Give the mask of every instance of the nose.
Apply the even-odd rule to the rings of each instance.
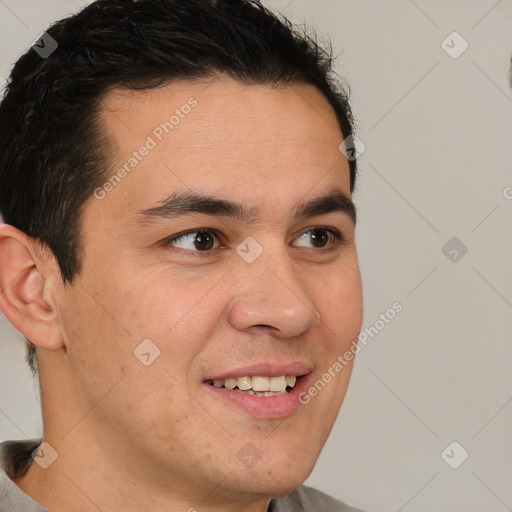
[[[263,329],[272,331],[272,335],[281,338],[292,338],[302,336],[320,321],[320,313],[315,306],[296,270],[286,251],[284,250],[278,255],[265,256],[265,253],[252,263],[239,262],[239,268],[236,268],[237,278],[234,284],[234,296],[229,305],[228,317],[232,326],[241,331],[255,333],[259,330]]]

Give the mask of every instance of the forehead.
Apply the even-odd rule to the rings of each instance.
[[[247,85],[226,77],[218,77],[208,80],[175,82],[153,89],[135,91],[115,88],[105,96],[101,104],[100,120],[113,148],[110,164],[111,176],[123,168],[122,176],[107,197],[112,206],[122,196],[125,206],[139,204],[144,197],[150,203],[177,189],[201,187],[210,191],[219,190],[236,193],[239,200],[254,199],[258,193],[290,193],[293,189],[302,194],[315,183],[325,179],[325,189],[336,185],[350,192],[348,163],[338,148],[343,138],[334,111],[322,94],[310,84],[295,84],[283,86]]]
[[[152,89],[135,90],[118,87],[113,88],[103,96],[100,106],[103,118],[112,129],[116,127],[115,121],[140,121],[139,114],[149,115],[148,121],[162,121],[162,113],[157,110],[162,108],[171,114],[174,108],[179,109],[192,95],[197,99],[202,115],[212,114],[221,119],[235,115],[241,118],[257,120],[261,123],[268,119],[268,125],[273,124],[271,118],[284,116],[284,121],[305,115],[319,117],[332,129],[339,131],[334,111],[320,91],[310,84],[299,83],[270,85],[264,84],[246,84],[226,76],[217,76],[208,79],[196,80],[177,80]]]
[[[246,147],[258,143],[281,145],[298,140],[319,146],[331,145],[333,138],[338,139],[341,133],[334,111],[325,98],[317,89],[308,84],[275,85],[247,85],[225,76],[202,81],[179,81],[157,88],[137,91],[117,88],[112,90],[103,98],[100,114],[108,133],[120,149],[131,149],[129,145],[136,134],[154,134],[154,130],[167,122],[173,125],[172,136],[160,141],[166,144],[186,142],[191,146],[201,143],[220,144],[224,146],[237,144]],[[186,105],[197,103],[192,109]],[[188,117],[187,122],[181,122]]]

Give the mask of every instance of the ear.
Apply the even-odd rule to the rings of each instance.
[[[57,350],[64,347],[56,306],[54,302],[55,288],[58,285],[62,286],[56,266],[55,258],[43,258],[33,239],[14,227],[4,223],[0,223],[0,308],[12,325],[35,345],[40,348],[51,350]]]

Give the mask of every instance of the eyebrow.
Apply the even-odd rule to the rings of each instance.
[[[195,192],[187,191],[173,193],[151,208],[138,211],[135,215],[135,223],[143,225],[147,225],[196,213],[208,215],[232,218],[247,224],[256,222],[259,218],[258,208],[248,207],[242,203]],[[341,189],[335,188],[324,195],[307,200],[303,199],[294,207],[294,219],[299,220],[335,212],[346,213],[356,224],[356,208],[352,200]]]

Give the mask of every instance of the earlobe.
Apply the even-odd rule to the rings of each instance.
[[[64,346],[56,308],[47,289],[50,284],[49,274],[48,270],[49,266],[40,259],[35,250],[33,241],[29,236],[12,226],[5,224],[0,224],[0,309],[16,329],[38,347],[50,350],[58,350]]]

